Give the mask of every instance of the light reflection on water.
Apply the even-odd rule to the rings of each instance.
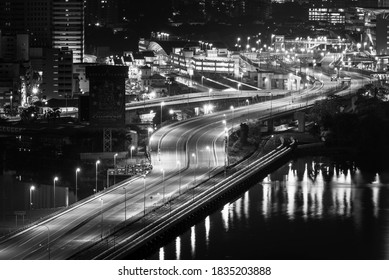
[[[256,184],[238,198],[212,214],[167,245],[163,247],[164,259],[389,259],[389,189],[387,184],[383,184],[380,176],[388,176],[384,174],[374,177],[364,175],[350,162],[339,163],[323,157],[308,157],[293,161],[281,167]],[[161,253],[150,256],[151,259],[160,259]],[[367,178],[373,178],[370,182]]]

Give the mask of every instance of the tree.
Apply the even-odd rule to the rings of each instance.
[[[24,108],[20,114],[21,120],[24,122],[31,122],[36,120],[39,112],[39,108],[35,106],[30,106],[25,109]]]
[[[335,96],[329,96],[326,100],[318,101],[316,102],[308,115],[308,119],[318,124],[325,129],[332,126],[334,120],[335,114],[339,113],[341,105],[341,101],[338,96],[333,95]]]
[[[153,119],[153,124],[157,126],[160,126],[161,124],[161,106],[159,106]],[[171,115],[169,113],[169,108],[166,108],[162,106],[162,123],[168,120],[171,120]]]
[[[240,139],[240,143],[241,141],[242,145],[246,145],[248,143],[247,138],[248,140],[249,126],[245,123],[241,123],[240,126],[240,134],[239,132]]]

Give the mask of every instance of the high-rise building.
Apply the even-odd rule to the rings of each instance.
[[[0,28],[4,34],[22,34],[26,33],[30,35],[30,45],[34,47],[51,47],[51,29],[52,25],[51,18],[51,6],[52,0],[32,0],[28,1],[20,0],[0,0]]]
[[[389,20],[385,18],[381,17],[378,17],[376,23],[377,21],[376,34],[376,50],[378,55],[389,55],[389,41],[388,37],[389,31]]]
[[[52,31],[52,47],[58,49],[67,48],[73,52],[73,62],[78,63],[83,62],[85,40],[84,23],[84,0],[53,0],[52,13],[52,22],[53,26]]]
[[[125,8],[121,6],[122,2],[121,1],[113,0],[88,0],[86,3],[86,20],[88,24],[95,24],[104,25],[117,24],[123,20],[123,16],[120,11]]]
[[[27,1],[23,0],[0,0],[0,30],[5,34],[23,34],[27,33],[30,37],[30,47],[59,48],[67,47],[73,52],[74,58],[74,62],[82,62],[84,53],[84,10],[85,0],[31,0]]]
[[[48,49],[44,50],[43,77],[43,82],[42,87],[44,95],[50,98],[70,98],[72,94],[73,86],[73,58],[72,51],[66,47],[61,49]]]
[[[29,60],[29,38],[28,34],[4,35],[2,33],[0,29],[0,58],[2,61],[15,62],[21,62]]]

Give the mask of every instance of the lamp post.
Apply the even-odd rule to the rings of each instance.
[[[56,201],[55,195],[55,191],[56,181],[58,181],[58,177],[54,177],[53,182],[53,204],[55,209],[56,205],[56,203],[55,199]]]
[[[33,203],[32,200],[32,191],[36,190],[35,189],[35,186],[32,185],[30,188],[30,210],[32,210]]]
[[[126,187],[125,186],[123,187],[124,193],[124,203],[125,207],[124,205],[125,218],[124,221],[126,221]]]
[[[224,130],[225,132],[225,166],[224,173],[226,177],[228,162],[228,145],[229,147],[228,139],[229,141],[228,136],[228,130],[226,126]]]
[[[149,145],[147,146],[150,146],[150,141],[151,135],[153,132],[154,131],[152,127],[149,127],[148,130],[148,141]]]
[[[116,152],[114,155],[114,169],[116,169],[116,159],[118,155]]]
[[[75,187],[76,185],[75,190],[76,201],[78,201],[78,197],[77,192],[78,194],[77,190],[78,192],[78,174],[81,170],[80,168],[76,168],[75,175]]]
[[[46,225],[41,225],[39,226],[46,227],[47,229],[47,247],[49,260],[51,259],[50,244],[50,230],[48,226]]]
[[[101,214],[101,239],[103,236],[103,204],[104,202],[102,198],[100,198],[101,204],[100,210]]]
[[[211,150],[209,146],[206,146],[206,148],[208,152],[208,165],[209,179],[210,177],[210,170],[211,172],[210,168],[210,164],[211,154]]]
[[[162,175],[163,190],[163,204],[165,201],[165,176],[164,176],[165,174],[164,169],[161,169]]]
[[[246,99],[247,109],[247,122],[249,118],[249,103],[250,105],[249,99]]]
[[[162,108],[165,104],[166,103],[162,101],[160,105],[161,107],[160,118],[161,116],[160,124],[161,129],[162,127]]]
[[[211,108],[210,107],[210,97],[212,90],[213,89],[209,89],[208,94],[209,92],[209,101],[208,108]],[[211,109],[207,109],[209,110]]]
[[[234,106],[230,106],[230,108],[232,112],[232,121],[231,119],[232,123],[232,133],[234,130]]]
[[[11,94],[10,99],[10,113],[12,117],[13,114],[13,97]]]
[[[196,164],[195,166],[196,157],[195,153],[192,153],[193,162],[194,168],[194,186],[196,183]]]
[[[241,83],[238,83],[237,87],[238,85],[238,107],[239,105],[241,92],[240,91]]]
[[[180,161],[177,161],[179,176],[179,196],[181,193],[180,188],[181,190],[181,165]]]
[[[136,148],[133,146],[131,146],[130,151],[130,159],[132,163],[132,160],[133,150]]]
[[[118,155],[116,152],[114,155],[114,170],[113,174],[114,180],[114,184],[116,184],[116,172],[117,168],[116,167],[116,159]]]
[[[97,193],[98,177],[98,165],[100,164],[100,160],[97,160],[96,162],[96,166],[95,181],[95,193]]]
[[[144,174],[143,176],[144,191],[144,217],[146,214],[146,187],[145,180],[146,176]]]

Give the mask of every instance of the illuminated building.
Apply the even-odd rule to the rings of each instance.
[[[78,63],[83,62],[84,48],[84,0],[53,0],[52,17],[53,28],[52,47],[59,49],[66,47],[73,52],[73,62]]]

